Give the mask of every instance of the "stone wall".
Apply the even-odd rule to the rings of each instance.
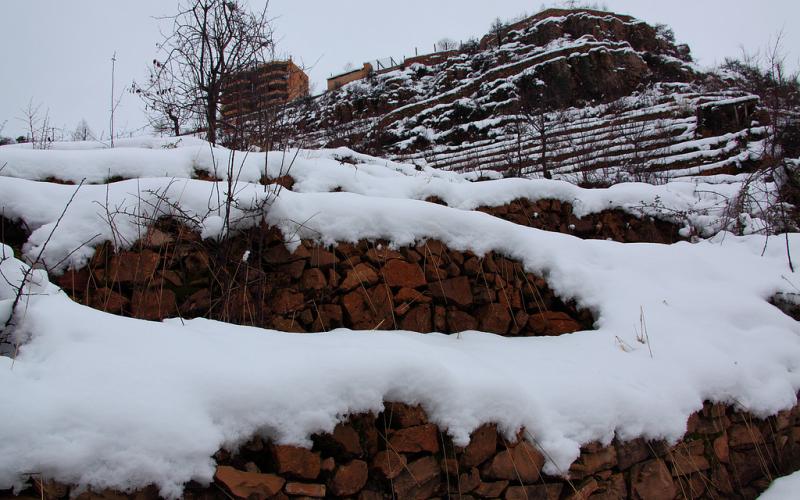
[[[312,449],[280,446],[256,436],[235,451],[221,450],[214,457],[218,465],[213,485],[187,484],[186,499],[268,499],[344,497],[362,500],[444,498],[493,498],[559,500],[564,499],[600,499],[755,498],[776,477],[800,468],[800,406],[762,421],[725,405],[708,403],[688,420],[686,437],[676,444],[640,439],[606,445],[594,443],[582,447],[580,458],[569,468],[568,478],[544,474],[545,457],[528,432],[522,431],[513,439],[507,439],[490,423],[475,430],[467,447],[454,446],[449,436],[428,420],[422,408],[388,402],[383,413],[352,415],[329,434],[314,435]],[[80,494],[79,499],[147,500],[158,496],[155,487],[131,494],[106,491]],[[67,498],[68,486],[34,480],[26,493],[37,498]]]
[[[670,222],[646,216],[637,217],[621,210],[606,210],[581,217],[576,217],[572,204],[556,200],[537,200],[519,199],[497,207],[480,207],[478,210],[523,226],[569,234],[585,239],[604,239],[627,243],[657,243],[670,244],[683,240],[679,233],[679,226]]]
[[[287,250],[280,235],[268,228],[257,228],[222,242],[200,241],[199,235],[166,221],[151,230],[132,250],[114,254],[109,244],[100,248],[87,268],[65,273],[57,282],[78,301],[101,310],[154,321],[179,315],[185,318],[201,317],[296,332],[325,331],[340,327],[368,330],[402,330],[454,333],[473,329],[511,336],[555,335],[593,328],[593,314],[557,297],[542,278],[524,271],[519,263],[493,253],[481,256],[449,249],[436,240],[409,247],[391,250],[385,242],[340,243],[334,248],[325,248],[305,240],[293,254]]]

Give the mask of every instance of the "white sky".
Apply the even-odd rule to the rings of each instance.
[[[24,133],[25,126],[18,118],[31,98],[49,108],[52,125],[71,129],[84,117],[96,133],[107,132],[110,97],[111,56],[116,50],[118,92],[135,80],[144,81],[147,63],[156,55],[156,42],[160,39],[156,17],[174,13],[178,0],[0,0],[0,124],[7,123],[1,135],[16,136]],[[279,52],[312,67],[309,74],[317,92],[325,88],[325,79],[351,62],[357,66],[370,59],[413,55],[416,46],[421,53],[430,51],[437,40],[447,37],[459,40],[483,36],[494,17],[508,18],[537,11],[543,2],[518,0],[271,0],[270,9],[279,37]],[[603,0],[612,11],[629,14],[652,23],[665,23],[672,27],[679,42],[689,43],[698,62],[710,66],[729,56],[738,56],[742,45],[749,50],[761,49],[783,28],[786,48],[792,67],[800,67],[800,32],[793,23],[800,19],[800,0]],[[124,94],[117,115],[117,130],[134,130],[146,124],[141,103],[135,96]],[[263,5],[264,0],[249,0],[254,9]]]

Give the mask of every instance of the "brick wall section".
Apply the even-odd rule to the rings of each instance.
[[[329,434],[314,435],[312,449],[280,446],[256,436],[234,453],[221,449],[214,457],[218,465],[213,485],[188,484],[185,494],[186,499],[270,499],[344,497],[362,500],[442,498],[571,499],[638,499],[669,500],[681,498],[756,498],[775,478],[800,468],[800,406],[762,421],[728,406],[708,403],[688,420],[686,437],[676,444],[640,439],[625,442],[615,441],[607,446],[594,443],[582,447],[579,459],[569,468],[569,479],[545,475],[542,468],[546,458],[524,429],[515,439],[505,439],[491,423],[474,430],[468,447],[455,447],[449,436],[428,420],[422,408],[388,402],[383,413],[352,415]],[[134,493],[104,491],[82,493],[78,499],[150,500],[158,497],[155,487]],[[67,498],[71,488],[53,482],[36,483],[22,495],[49,498]]]

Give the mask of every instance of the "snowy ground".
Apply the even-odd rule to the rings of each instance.
[[[771,485],[769,489],[762,494],[759,498],[759,500],[788,500],[800,498],[800,471],[793,474],[779,479],[778,479]]]
[[[0,357],[0,488],[19,485],[22,473],[34,471],[60,481],[100,487],[131,488],[156,482],[164,495],[177,496],[187,480],[210,481],[215,467],[210,457],[220,446],[237,444],[257,431],[285,443],[307,444],[310,432],[330,431],[344,414],[380,409],[383,400],[418,403],[462,445],[477,425],[493,420],[510,434],[523,425],[549,458],[546,471],[555,475],[567,470],[583,443],[641,436],[677,440],[685,433],[687,417],[707,400],[730,403],[764,416],[795,405],[800,383],[800,326],[767,302],[776,293],[797,294],[800,280],[789,271],[782,239],[766,245],[763,235],[737,237],[724,232],[695,244],[656,245],[590,241],[523,227],[468,209],[483,204],[501,204],[526,193],[567,199],[586,212],[658,199],[667,204],[711,203],[689,183],[652,187],[640,184],[587,192],[559,182],[510,180],[474,184],[457,175],[375,160],[341,151],[302,152],[291,173],[297,177],[296,192],[284,190],[278,196],[249,181],[262,177],[264,156],[250,155],[235,188],[236,200],[230,225],[233,230],[264,219],[282,230],[290,247],[303,237],[327,243],[381,238],[400,246],[435,237],[457,250],[495,251],[522,262],[527,270],[546,277],[553,291],[595,312],[597,330],[550,338],[505,338],[474,331],[455,336],[402,332],[352,332],[299,335],[229,325],[206,320],[149,322],[113,316],[73,303],[37,270],[17,311],[14,338],[22,344],[15,357]],[[39,256],[53,271],[84,263],[101,241],[134,242],[142,218],[180,211],[195,220],[205,237],[220,237],[227,227],[219,209],[227,184],[187,179],[208,146],[197,144],[174,149],[132,147],[116,150],[42,152],[0,148],[0,163],[8,162],[6,175],[37,178],[52,170],[77,179],[119,168],[131,177],[145,177],[163,169],[171,177],[151,177],[104,185],[68,186],[0,176],[0,204],[6,217],[25,220],[34,232],[24,251],[30,261]],[[3,245],[0,320],[6,320],[25,266]],[[418,201],[432,195],[441,196],[452,208]],[[649,336],[636,340],[642,310]],[[270,155],[270,175],[280,171],[280,156]],[[59,216],[76,189],[78,193],[54,232]],[[10,161],[23,152],[29,171]],[[344,154],[360,161],[355,165],[335,160]],[[789,245],[800,245],[800,235],[790,234]]]

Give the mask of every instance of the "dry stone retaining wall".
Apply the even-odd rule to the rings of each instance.
[[[421,408],[398,403],[386,403],[383,413],[352,415],[329,434],[314,435],[312,449],[278,445],[256,436],[236,451],[220,450],[215,456],[218,466],[212,485],[188,484],[185,494],[186,499],[221,499],[356,498],[360,500],[444,498],[569,499],[621,499],[670,500],[678,498],[755,498],[776,477],[800,468],[800,406],[764,420],[724,405],[708,403],[688,420],[686,437],[676,444],[641,439],[625,442],[615,441],[606,447],[596,442],[582,447],[580,458],[569,468],[568,478],[549,476],[542,471],[546,458],[524,429],[513,439],[505,439],[491,423],[474,430],[468,447],[456,447],[448,435],[431,422]],[[28,494],[37,498],[66,498],[71,488],[53,482],[33,480]],[[78,499],[157,499],[157,490],[153,487],[131,494],[107,491],[82,493]],[[0,492],[0,499],[11,494]]]
[[[538,229],[569,234],[585,239],[606,239],[628,243],[638,243],[642,242],[670,244],[683,240],[679,233],[679,226],[667,221],[647,216],[638,217],[620,210],[607,210],[578,217],[574,213],[572,204],[556,200],[529,200],[524,198],[515,200],[507,204],[495,207],[480,207],[478,210],[517,224]]]
[[[493,253],[482,256],[448,249],[438,241],[428,241],[412,247],[393,249],[380,242],[339,243],[335,248],[325,248],[306,240],[291,254],[279,234],[269,228],[258,228],[220,243],[200,240],[197,234],[166,222],[151,230],[134,250],[114,254],[110,246],[101,247],[88,267],[62,275],[58,283],[78,301],[109,312],[152,320],[180,315],[184,317],[207,317],[231,322],[297,332],[326,331],[340,327],[364,330],[401,330],[455,333],[467,330],[478,330],[511,336],[555,335],[593,328],[592,314],[558,298],[543,279],[525,271],[520,264]]]

